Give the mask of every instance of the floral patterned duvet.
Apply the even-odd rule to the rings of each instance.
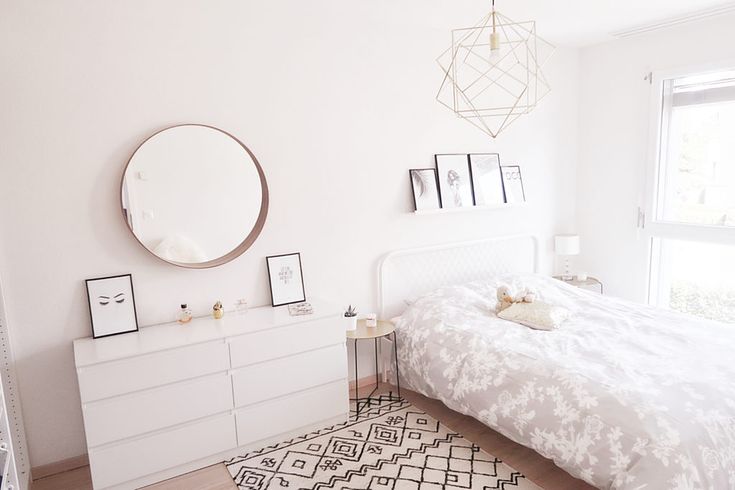
[[[545,276],[502,276],[488,281],[441,289],[415,300],[397,320],[401,382],[424,395],[441,400],[452,409],[474,417],[495,430],[555,461],[561,468],[599,488],[630,489],[735,489],[735,327],[619,300],[575,288]],[[535,289],[539,300],[569,308],[574,315],[556,331],[538,331],[495,317],[496,288],[500,283]]]

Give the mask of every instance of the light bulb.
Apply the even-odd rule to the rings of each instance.
[[[501,54],[500,43],[500,37],[498,32],[493,32],[490,37],[490,59],[494,61],[499,59]]]

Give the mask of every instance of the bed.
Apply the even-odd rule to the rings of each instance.
[[[449,408],[471,416],[522,445],[530,447],[573,475],[599,488],[630,489],[735,489],[735,341],[733,327],[608,297],[574,287],[538,274],[538,243],[533,237],[511,237],[397,252],[387,255],[379,269],[381,314],[396,318],[401,384],[446,404]],[[499,319],[494,314],[495,290],[501,283],[534,289],[540,300],[565,307],[573,316],[555,331],[539,331]]]

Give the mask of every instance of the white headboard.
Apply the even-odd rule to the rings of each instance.
[[[381,318],[390,318],[400,314],[406,308],[406,301],[444,286],[460,284],[502,273],[538,273],[539,260],[538,241],[535,236],[523,235],[501,237],[419,248],[394,251],[387,254],[380,263],[378,273],[378,295]]]

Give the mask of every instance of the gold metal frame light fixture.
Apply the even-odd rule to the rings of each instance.
[[[445,75],[436,98],[440,103],[453,111],[459,117],[466,120],[493,138],[524,114],[531,112],[542,98],[549,93],[550,87],[542,69],[555,49],[553,45],[536,35],[535,21],[515,22],[494,9],[496,0],[492,0],[492,10],[472,27],[452,30],[452,45],[436,59]]]

